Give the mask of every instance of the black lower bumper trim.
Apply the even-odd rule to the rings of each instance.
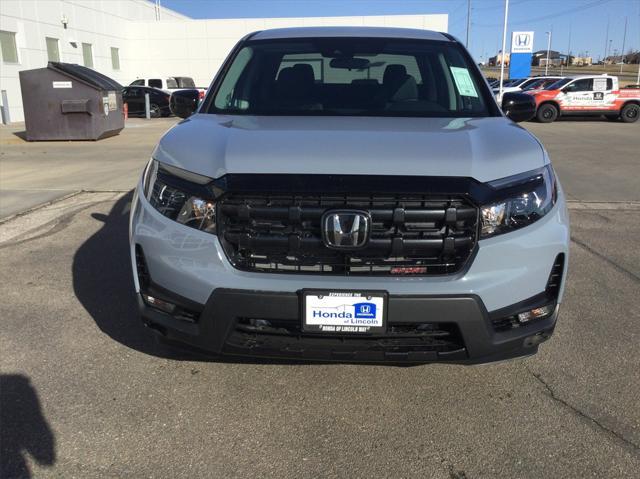
[[[550,337],[555,326],[557,310],[550,317],[510,331],[496,332],[491,324],[491,316],[477,295],[426,296],[388,296],[387,334],[380,336],[335,336],[301,333],[300,296],[294,293],[225,289],[216,289],[202,308],[197,323],[187,323],[155,309],[139,300],[139,306],[144,323],[172,342],[182,343],[214,355],[244,356],[314,361],[417,364],[421,363],[440,362],[472,364],[504,360],[536,353],[539,344]]]

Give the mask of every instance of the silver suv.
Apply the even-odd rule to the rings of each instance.
[[[451,35],[421,30],[378,28],[301,28],[262,31],[248,35],[234,48],[199,106],[196,90],[173,94],[172,110],[184,119],[162,137],[137,187],[131,212],[130,246],[137,295],[143,321],[168,343],[188,345],[211,354],[328,361],[409,363],[442,362],[479,363],[530,355],[553,333],[563,292],[569,245],[569,225],[563,192],[543,146],[533,135],[513,122],[532,118],[536,107],[530,95],[505,93],[502,113],[468,51]]]

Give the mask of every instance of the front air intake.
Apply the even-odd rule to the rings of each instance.
[[[546,287],[545,292],[550,296],[554,298],[554,299],[558,297],[561,287],[564,269],[565,257],[564,253],[557,254],[557,256],[552,267]]]
[[[150,277],[146,261],[142,247],[138,244],[136,244],[135,247],[136,269],[139,285],[141,289],[145,289],[149,286],[150,282]]]

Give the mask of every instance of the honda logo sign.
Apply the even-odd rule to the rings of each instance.
[[[371,217],[367,212],[350,210],[330,210],[323,215],[322,220],[322,234],[325,245],[330,248],[341,249],[355,249],[364,247],[369,240],[371,223]]]
[[[527,32],[513,32],[512,35],[511,53],[531,53],[533,50],[533,42],[534,32],[531,31]]]

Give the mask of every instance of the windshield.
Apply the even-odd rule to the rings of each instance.
[[[574,79],[570,78],[565,78],[554,82],[549,85],[545,87],[545,90],[554,90],[562,88],[562,87]]]
[[[247,42],[238,52],[226,70],[225,76],[218,85],[208,112],[213,113],[260,115],[318,115],[460,117],[489,116],[487,89],[478,71],[458,45],[448,42],[370,38],[322,38],[318,39],[294,39]]]

